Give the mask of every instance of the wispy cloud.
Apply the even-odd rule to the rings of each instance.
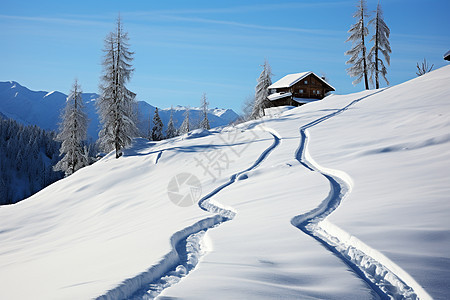
[[[431,41],[435,41],[444,43],[448,43],[450,41],[450,37],[448,36],[425,35],[409,34],[396,33],[392,33],[391,36],[397,38],[405,38],[410,40],[414,40],[414,39],[418,40]]]
[[[61,24],[74,25],[81,26],[79,25],[88,26],[101,26],[106,25],[110,26],[111,22],[100,21],[96,20],[77,19],[71,18],[65,18],[43,17],[33,17],[27,16],[7,15],[0,15],[0,19],[6,20],[19,21],[26,21],[44,23],[52,23]]]
[[[208,14],[225,14],[230,13],[230,14],[254,12],[259,11],[269,11],[291,9],[299,9],[321,7],[328,7],[346,5],[354,5],[354,1],[312,1],[308,2],[292,2],[280,3],[264,4],[244,5],[227,7],[192,9],[181,9],[159,10],[148,12],[128,12],[127,15],[140,16],[145,16],[166,14],[179,15]]]
[[[141,18],[151,21],[176,22],[197,23],[219,25],[267,31],[290,32],[304,33],[326,35],[342,34],[342,31],[293,27],[271,26],[231,21],[216,19],[212,19],[196,17],[186,17],[177,15],[157,13],[154,12],[150,13],[141,13]],[[0,20],[23,21],[45,23],[62,24],[76,26],[111,26],[112,22],[110,21],[106,21],[105,17],[89,16],[75,16],[55,18],[56,17],[34,16],[0,15]],[[130,17],[135,13],[125,13],[123,15],[130,18],[130,23],[133,23],[133,18]]]
[[[295,27],[269,26],[256,24],[237,22],[233,21],[229,21],[214,19],[210,19],[195,17],[186,17],[170,15],[158,15],[158,20],[163,21],[170,21],[185,22],[196,23],[211,24],[228,26],[244,28],[260,30],[266,31],[270,30],[270,31],[293,32],[303,33],[318,34],[327,35],[340,34],[345,31],[328,30],[318,29],[301,28]]]

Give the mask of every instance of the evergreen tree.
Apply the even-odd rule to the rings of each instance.
[[[266,59],[263,66],[262,64],[263,69],[257,81],[257,85],[255,89],[255,95],[253,107],[252,111],[251,116],[254,119],[258,118],[264,115],[264,108],[270,107],[270,102],[267,97],[268,97],[268,88],[272,83],[271,78],[272,74],[271,71],[271,67]]]
[[[151,111],[149,110],[148,124],[147,137],[149,141],[152,141],[153,140],[152,135],[153,128],[152,124]]]
[[[62,117],[62,121],[60,125],[60,129],[58,135],[56,136],[56,140],[61,142],[60,154],[62,157],[54,167],[55,171],[63,171],[67,177],[82,168],[90,164],[86,151],[87,149],[83,146],[83,142],[86,140],[87,134],[88,121],[87,116],[84,110],[84,106],[81,95],[81,89],[76,79],[72,89],[72,90],[67,99],[66,105]]]
[[[119,16],[115,31],[108,34],[105,40],[102,83],[100,87],[101,91],[101,95],[97,103],[98,110],[102,127],[99,133],[99,139],[101,147],[106,151],[115,150],[117,159],[121,156],[123,148],[129,145],[138,132],[135,123],[135,94],[127,89],[125,85],[129,80],[133,71],[131,64],[133,52],[129,51],[128,37],[128,33],[123,31],[121,21]]]
[[[24,126],[13,120],[7,119],[3,119],[0,114],[0,205],[18,202],[57,180],[62,178],[64,174],[61,172],[54,172],[52,166],[56,164],[59,158],[60,143],[55,140],[55,135],[51,132],[45,131],[35,126]]]
[[[157,109],[156,107],[155,112],[153,119],[152,138],[153,141],[159,141],[163,139],[162,128],[163,130],[163,124],[161,120],[158,111],[158,107]]]
[[[379,87],[379,75],[380,73],[389,86],[389,82],[386,77],[387,71],[382,59],[378,56],[380,51],[382,53],[388,65],[390,65],[390,56],[391,50],[389,40],[390,30],[386,24],[383,19],[383,14],[380,3],[378,3],[374,18],[369,21],[369,24],[373,25],[375,29],[375,33],[370,41],[374,41],[374,44],[370,51],[368,55],[368,60],[370,64],[369,70],[370,68],[371,73],[375,78],[375,86],[377,90]],[[373,85],[373,80],[371,75],[370,79]]]
[[[353,82],[356,86],[364,77],[365,89],[369,89],[368,74],[368,69],[367,56],[365,42],[365,37],[370,33],[365,25],[365,18],[368,18],[368,14],[366,12],[366,0],[360,0],[357,6],[357,11],[352,16],[358,20],[356,24],[352,25],[349,31],[350,35],[346,42],[350,41],[354,44],[353,48],[344,54],[352,56],[346,63],[353,65],[347,69],[347,73],[352,77],[357,77]]]
[[[173,120],[173,110],[171,107],[171,112],[169,121],[167,126],[166,133],[166,138],[168,139],[172,138],[176,136],[176,131]]]
[[[208,110],[208,106],[209,104],[207,100],[206,93],[203,93],[201,101],[202,101],[201,106],[201,113],[203,118],[200,124],[200,128],[208,130],[210,129],[210,126],[207,114]]]
[[[190,130],[190,126],[189,115],[190,111],[189,107],[187,107],[185,113],[185,117],[182,124],[181,125],[178,131],[178,134],[181,135],[189,132]]]

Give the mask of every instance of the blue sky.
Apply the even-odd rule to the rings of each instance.
[[[348,56],[343,53],[351,47],[351,43],[346,43],[348,29],[355,21],[352,17],[357,1],[176,1],[80,1],[1,1],[0,6],[0,81],[15,80],[33,90],[57,90],[67,94],[76,76],[85,92],[98,92],[104,38],[113,28],[119,11],[130,38],[131,50],[135,52],[134,73],[128,87],[137,94],[137,98],[163,108],[178,105],[198,106],[203,92],[207,93],[211,107],[234,108],[238,113],[245,99],[252,94],[265,57],[272,67],[273,82],[289,73],[312,71],[318,74],[325,73],[340,95],[363,90],[363,85],[352,86],[352,79],[346,73]],[[449,18],[450,0],[383,0],[382,5],[386,22],[391,30],[391,65],[388,69],[388,77],[392,86],[415,77],[415,64],[425,58],[437,68],[448,64],[441,57],[450,49]],[[367,1],[369,10],[375,10],[377,1]]]

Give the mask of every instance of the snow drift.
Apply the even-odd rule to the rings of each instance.
[[[369,91],[348,95],[336,95],[262,119],[208,133],[201,132],[160,142],[138,141],[118,160],[111,155],[15,205],[0,208],[0,298],[73,299],[102,297],[115,299],[129,296],[143,298],[164,297],[237,299],[242,298],[340,299],[401,298],[411,297],[444,299],[450,292],[447,282],[450,275],[450,232],[448,195],[450,191],[449,129],[450,125],[450,65],[384,91]],[[200,181],[201,196],[197,197],[191,186],[179,185],[177,191],[193,197],[192,206],[177,206],[168,195],[171,180],[181,173],[193,174]],[[328,178],[334,178],[345,195],[330,210],[324,201],[333,195],[333,184]],[[312,217],[320,217],[319,222],[303,223]],[[372,281],[370,276],[388,281]],[[403,291],[395,277],[405,285]],[[310,234],[298,229],[308,227]]]

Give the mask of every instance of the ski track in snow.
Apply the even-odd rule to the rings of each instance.
[[[157,155],[155,159],[154,165],[155,164],[156,165],[161,157],[163,150],[160,150]]]
[[[405,271],[380,252],[372,248],[353,236],[326,220],[329,215],[337,209],[343,199],[352,191],[352,180],[347,174],[341,171],[324,168],[320,166],[313,160],[308,151],[309,135],[307,129],[342,113],[355,104],[384,90],[380,90],[355,100],[341,109],[308,123],[300,128],[301,141],[295,155],[300,164],[312,171],[319,172],[330,182],[330,191],[327,197],[314,209],[304,214],[296,216],[290,220],[292,224],[321,243],[329,250],[334,253],[342,260],[359,276],[383,299],[431,299],[427,292]]]
[[[132,278],[128,278],[115,288],[110,290],[105,294],[97,298],[102,300],[109,299],[152,299],[156,297],[165,289],[177,283],[193,269],[194,269],[203,253],[201,246],[204,234],[207,230],[215,227],[234,218],[237,213],[230,208],[227,208],[216,202],[211,198],[230,185],[237,181],[239,176],[258,167],[267,157],[280,143],[280,138],[277,133],[270,129],[261,127],[261,129],[269,132],[273,137],[273,143],[267,148],[263,152],[251,166],[232,175],[227,182],[221,185],[199,200],[198,205],[202,210],[216,214],[212,217],[203,219],[190,226],[183,229],[173,234],[170,240],[172,246],[172,250],[162,258],[160,262],[150,268],[146,271]],[[155,160],[156,165],[161,155],[161,150]]]

